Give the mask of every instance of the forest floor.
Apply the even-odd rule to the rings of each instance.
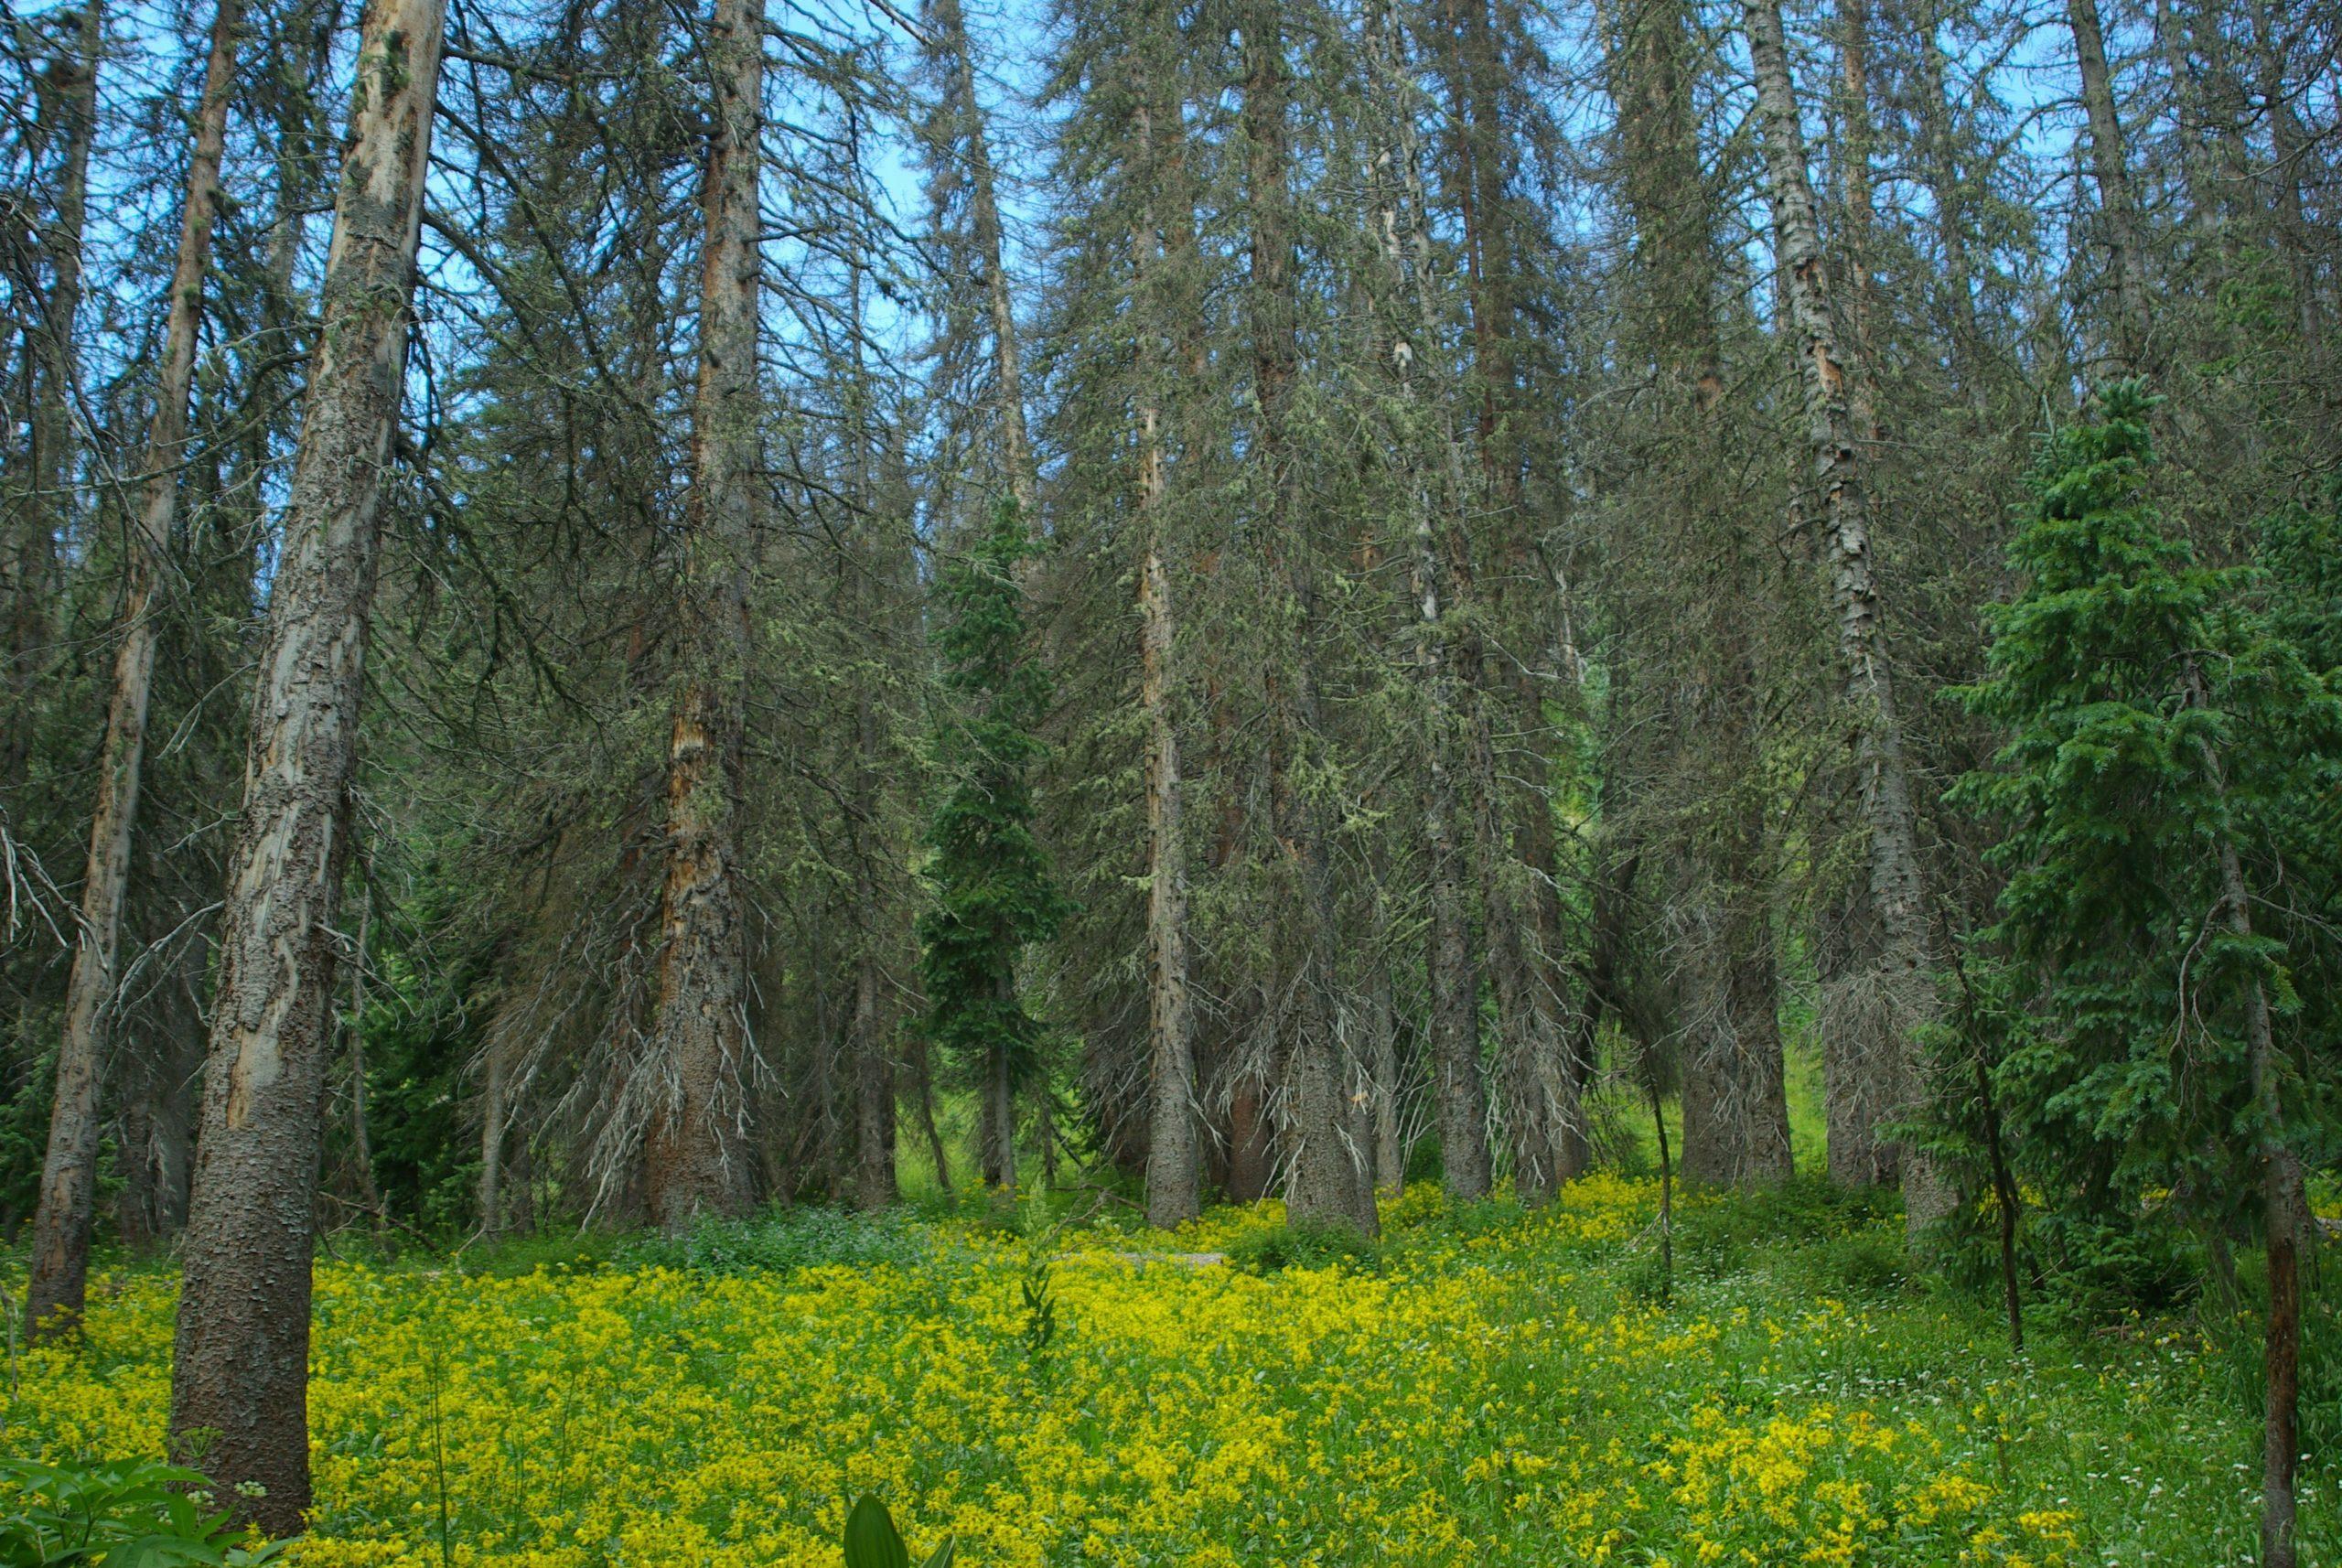
[[[320,1261],[311,1407],[318,1509],[301,1564],[834,1565],[844,1508],[865,1489],[889,1501],[916,1551],[952,1532],[967,1568],[1089,1564],[2241,1564],[2252,1557],[2258,1466],[2251,1348],[2208,1337],[2194,1316],[2083,1330],[2039,1321],[2016,1358],[1991,1303],[1909,1279],[1893,1212],[1806,1183],[1766,1197],[1693,1200],[1678,1212],[1672,1302],[1659,1301],[1654,1182],[1596,1175],[1535,1213],[1503,1201],[1452,1208],[1426,1186],[1387,1206],[1386,1239],[1370,1250],[1284,1230],[1277,1205],[1218,1211],[1171,1237],[1139,1230],[1112,1204],[1078,1226],[1006,1208],[864,1219],[822,1209],[708,1229],[682,1242],[594,1238],[381,1262]],[[0,1451],[58,1456],[156,1452],[167,1402],[174,1280],[163,1265],[118,1266],[96,1282],[85,1347],[15,1352]],[[2341,1452],[2304,1471],[2304,1563],[2342,1563]],[[1228,1254],[1226,1265],[1149,1258],[1172,1252]]]

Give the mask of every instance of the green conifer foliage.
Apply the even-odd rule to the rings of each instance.
[[[950,785],[927,833],[932,858],[926,871],[935,905],[919,922],[929,1037],[966,1071],[1018,1090],[1032,1077],[1037,1059],[1042,1026],[1026,1009],[1016,984],[1017,961],[1030,944],[1050,940],[1071,909],[1056,886],[1048,859],[1034,832],[1035,800],[1029,775],[1047,749],[1037,731],[1049,703],[1049,676],[1029,647],[1018,564],[1036,551],[1014,504],[1004,501],[964,556],[945,565],[936,584],[943,686],[951,697],[940,733],[940,758]]]
[[[1996,1089],[2052,1208],[2105,1217],[2138,1213],[2143,1197],[2171,1188],[2200,1209],[2242,1200],[2265,1129],[2247,1059],[2247,1016],[2256,985],[2279,1020],[2298,1011],[2289,931],[2263,917],[2258,900],[2285,856],[2283,799],[2336,730],[2334,698],[2255,610],[2247,571],[2206,566],[2164,524],[2144,494],[2150,400],[2136,382],[2109,388],[2094,420],[2060,432],[2047,446],[2036,478],[2036,504],[2008,549],[2025,590],[1988,616],[1993,636],[1987,678],[1961,693],[1971,711],[1998,722],[2010,736],[1993,769],[1970,776],[1959,793],[2007,825],[1993,858],[2008,877],[1988,940],[2007,954],[2014,1003],[2030,1019],[1996,1068]],[[2223,851],[2233,851],[2255,898],[2249,935],[2227,920]]]

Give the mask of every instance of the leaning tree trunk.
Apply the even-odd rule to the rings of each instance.
[[[693,476],[685,544],[685,660],[667,756],[667,863],[654,1039],[670,1079],[646,1136],[646,1172],[653,1217],[671,1233],[702,1212],[735,1213],[747,1195],[742,1156],[746,1101],[747,955],[737,828],[749,625],[748,590],[757,449],[758,177],[764,61],[760,9],[749,0],[716,0],[704,44],[715,100],[703,190],[704,230],[698,377],[693,413]]]
[[[156,599],[176,511],[177,477],[212,230],[221,199],[220,175],[230,98],[234,85],[234,48],[241,0],[223,0],[215,16],[186,191],[177,255],[168,296],[164,353],[146,449],[136,532],[129,542],[121,640],[116,649],[80,914],[78,940],[68,982],[64,1026],[58,1056],[52,1118],[34,1228],[27,1322],[35,1336],[78,1323],[83,1303],[98,1153],[101,1080],[140,783],[158,627]]]
[[[1839,338],[1778,0],[1747,0],[1745,14],[1757,90],[1777,253],[1789,315],[1786,326],[1799,361],[1814,487],[1821,496],[1822,531],[1864,811],[1870,839],[1868,889],[1877,935],[1879,980],[1895,1023],[1875,1070],[1892,1085],[1887,1102],[1900,1112],[1916,1090],[1912,1027],[1933,1009],[1933,995],[1916,811],[1896,710],[1884,610],[1875,575],[1870,510],[1849,401],[1850,376]],[[1934,1161],[1907,1150],[1900,1164],[1907,1221],[1916,1234],[1948,1210],[1949,1192]]]
[[[445,0],[372,0],[360,25],[359,84],[347,133],[312,369],[256,686],[242,821],[227,881],[220,937],[220,968],[177,1327],[170,1431],[183,1452],[198,1431],[209,1434],[199,1458],[220,1499],[275,1535],[298,1531],[310,1499],[306,1393],[312,1234],[324,1072],[329,1047],[335,942],[367,633],[378,560],[378,503],[403,386],[410,301],[441,48]]]

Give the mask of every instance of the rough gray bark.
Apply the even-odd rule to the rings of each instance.
[[[1885,435],[1876,371],[1876,327],[1882,313],[1874,277],[1878,248],[1878,225],[1872,188],[1875,135],[1870,100],[1870,0],[1842,0],[1838,8],[1840,142],[1835,161],[1841,178],[1839,223],[1842,235],[1840,247],[1844,259],[1846,329],[1851,347],[1849,401],[1856,435],[1865,443],[1865,461]]]
[[[1181,773],[1176,721],[1169,703],[1167,669],[1176,634],[1167,576],[1160,549],[1150,540],[1142,571],[1143,703],[1149,722],[1147,801],[1149,826],[1148,930],[1150,955],[1150,1122],[1146,1180],[1148,1222],[1165,1229],[1196,1217],[1200,1208],[1200,1174],[1194,1109],[1195,1072],[1186,932],[1187,908]],[[1155,413],[1151,406],[1141,416],[1150,451],[1154,505],[1160,505],[1160,452],[1153,435]]]
[[[715,0],[704,44],[714,99],[702,194],[704,232],[691,485],[682,606],[686,659],[668,745],[666,856],[654,1045],[670,1077],[648,1133],[645,1155],[652,1214],[661,1228],[676,1232],[700,1212],[735,1213],[746,1199],[747,937],[736,836],[746,682],[750,640],[747,582],[752,555],[759,417],[757,367],[759,265],[757,194],[764,66],[761,8],[748,0]]]
[[[1137,419],[1139,441],[1138,505],[1143,528],[1138,603],[1141,657],[1140,702],[1148,727],[1145,792],[1148,830],[1149,1119],[1145,1181],[1148,1223],[1168,1230],[1199,1213],[1201,1176],[1196,1111],[1196,1073],[1189,975],[1184,792],[1172,663],[1177,635],[1165,539],[1168,481],[1161,405],[1168,301],[1163,285],[1163,239],[1150,202],[1133,242],[1134,310],[1139,316],[1140,349]],[[1136,146],[1148,177],[1159,191],[1163,164],[1147,83],[1137,85]]]
[[[113,664],[107,721],[56,1072],[52,1116],[33,1232],[27,1322],[35,1336],[77,1324],[83,1304],[100,1133],[99,1101],[143,764],[158,628],[156,597],[167,564],[211,233],[221,198],[220,174],[234,64],[240,0],[223,0],[214,19],[186,191],[154,413],[142,464],[144,482],[126,559],[121,635]]]
[[[220,940],[220,968],[177,1327],[170,1430],[182,1453],[197,1430],[210,1434],[200,1458],[220,1498],[275,1535],[297,1532],[309,1500],[306,1392],[312,1230],[338,906],[368,626],[379,553],[378,500],[403,387],[408,315],[441,48],[444,0],[372,0],[360,22],[359,81],[346,136],[322,298],[322,330],[312,368],[256,689],[242,819],[228,876]],[[236,1489],[249,1482],[266,1490],[249,1499]]]
[[[1848,360],[1840,341],[1778,0],[1747,0],[1745,16],[1756,86],[1778,272],[1789,309],[1785,328],[1798,358],[1823,549],[1844,677],[1843,698],[1853,730],[1854,759],[1869,843],[1868,888],[1877,942],[1878,983],[1899,998],[1892,1015],[1904,1020],[1923,1018],[1932,1003],[1931,964],[1915,807],[1896,708],[1883,604],[1875,575],[1871,512],[1851,407]],[[1910,1153],[1900,1162],[1907,1219],[1915,1233],[1943,1217],[1950,1196],[1933,1162]],[[1877,1070],[1893,1084],[1886,1101],[1900,1113],[1914,1091],[1913,1048],[1906,1027],[1886,1043]]]

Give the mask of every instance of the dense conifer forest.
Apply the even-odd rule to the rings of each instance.
[[[0,1562],[639,1564],[1042,1564],[2342,1563],[2342,16],[2304,0],[0,0],[0,1284],[7,1294]]]

